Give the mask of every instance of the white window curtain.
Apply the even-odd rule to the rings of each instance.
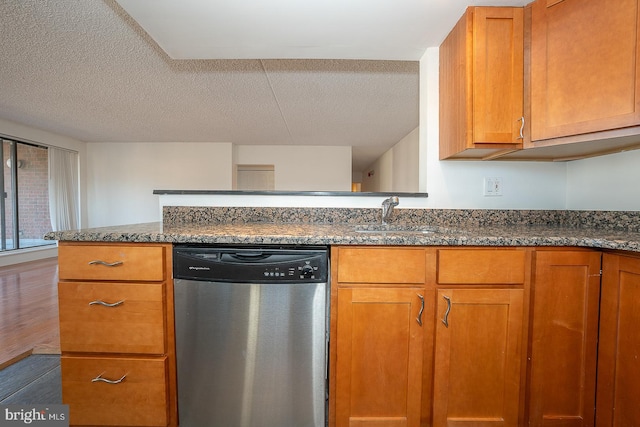
[[[49,146],[48,151],[49,177],[49,202],[52,231],[70,230],[79,228],[79,192],[78,177],[79,173],[78,160],[78,153]]]

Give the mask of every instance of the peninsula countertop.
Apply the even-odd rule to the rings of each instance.
[[[133,242],[137,243],[152,242],[205,244],[288,245],[399,245],[422,246],[540,246],[583,247],[640,252],[640,232],[633,230],[618,230],[604,227],[537,224],[467,224],[424,226],[426,233],[419,230],[410,231],[412,227],[420,230],[421,225],[397,227],[390,226],[390,231],[356,231],[367,227],[380,228],[374,223],[283,223],[262,222],[171,223],[159,222],[53,232],[48,233],[45,238],[51,240],[83,242]]]

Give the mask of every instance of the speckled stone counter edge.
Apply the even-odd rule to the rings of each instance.
[[[625,231],[640,231],[640,211],[588,211],[566,210],[506,210],[464,209],[396,209],[389,222],[410,225],[429,225],[445,227],[472,227],[498,225],[537,225],[571,227],[583,227]],[[189,225],[206,225],[226,223],[268,223],[283,224],[287,223],[310,224],[363,224],[380,222],[381,210],[368,208],[284,208],[262,207],[199,207],[165,206],[163,210],[163,222],[164,226]]]

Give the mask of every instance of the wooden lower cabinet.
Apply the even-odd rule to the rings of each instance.
[[[58,294],[60,322],[62,401],[69,406],[69,420],[71,426],[120,426],[177,427],[177,409],[174,320],[173,313],[173,282],[171,277],[172,249],[170,244],[141,244],[70,242],[59,242],[59,273]]]
[[[640,258],[613,254],[603,254],[603,275],[600,326],[600,337],[598,357],[598,376],[596,406],[596,427],[617,427],[640,426],[640,311],[638,307],[640,300]]]
[[[435,340],[435,358],[433,404],[433,427],[453,427],[518,426],[520,411],[521,370],[523,350],[522,338],[524,315],[524,289],[439,289],[437,293],[437,320]]]
[[[601,254],[597,251],[577,250],[540,250],[535,253],[535,271],[533,287],[532,334],[529,391],[529,426],[544,427],[580,427],[593,426],[595,415],[596,365],[599,315]]]
[[[120,283],[98,282],[61,282],[58,289],[61,347],[64,352],[163,354],[165,350],[164,324],[165,320],[165,291],[163,283]]]
[[[420,413],[422,382],[423,340],[423,310],[424,292],[422,288],[363,288],[342,288],[337,290],[337,335],[335,340],[337,351],[335,382],[335,425],[339,427],[364,427],[369,426],[384,427],[418,427],[420,423]]]
[[[332,286],[329,427],[517,427],[640,427],[640,333],[640,254],[568,248],[333,247],[332,252]]]
[[[332,252],[332,277],[338,279],[332,284],[330,390],[329,427],[517,427],[523,420],[525,356],[531,255],[531,249],[403,247],[368,248],[364,247],[333,247]]]
[[[71,408],[69,421],[71,425],[112,426],[166,426],[169,421],[167,370],[167,357],[153,358],[133,358],[129,357],[111,358],[71,356],[62,356],[61,361],[63,402]]]

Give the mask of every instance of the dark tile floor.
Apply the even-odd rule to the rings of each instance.
[[[62,404],[60,364],[60,355],[31,355],[1,370],[0,371],[0,404]]]

